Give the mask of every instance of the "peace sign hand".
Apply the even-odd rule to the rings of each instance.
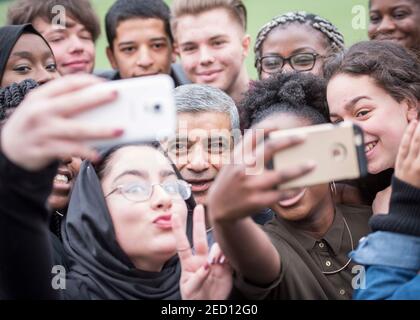
[[[181,295],[183,299],[206,300],[221,300],[227,298],[232,288],[233,283],[232,276],[232,270],[225,258],[218,245],[214,244],[209,252],[207,240],[204,213],[204,206],[198,205],[195,209],[193,215],[193,241],[194,253],[190,246],[179,216],[173,216],[173,228],[176,240],[176,245],[181,265],[181,274],[180,285]]]

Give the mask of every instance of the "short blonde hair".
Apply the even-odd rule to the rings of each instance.
[[[172,33],[174,33],[176,28],[177,19],[185,15],[197,15],[210,10],[219,8],[223,8],[227,10],[234,19],[235,19],[245,32],[247,27],[247,11],[245,6],[242,0],[174,0],[171,7],[171,23]]]

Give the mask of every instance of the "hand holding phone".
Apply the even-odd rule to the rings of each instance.
[[[325,124],[277,131],[270,134],[270,139],[274,139],[294,135],[305,135],[305,140],[303,143],[277,153],[273,158],[273,166],[274,170],[285,170],[289,167],[312,159],[316,164],[316,168],[311,172],[304,176],[283,184],[278,187],[283,190],[303,187],[336,181],[358,178],[367,174],[367,163],[364,149],[363,134],[361,129],[350,122],[343,122],[338,125],[330,124]]]

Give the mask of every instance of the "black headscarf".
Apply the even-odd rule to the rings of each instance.
[[[123,251],[117,242],[114,227],[105,200],[99,179],[92,164],[84,160],[75,184],[62,230],[64,248],[72,263],[71,271],[66,275],[71,287],[64,291],[65,298],[78,299],[154,299],[158,300],[167,299],[180,299],[179,283],[181,272],[179,260],[177,255],[170,259],[164,266],[161,272],[149,272],[138,270]],[[187,233],[191,242],[191,198],[187,202],[188,211],[187,226]]]
[[[36,31],[32,24],[26,24],[22,25],[11,25],[5,26],[0,28],[0,82],[1,84],[6,67],[10,55],[17,41],[18,41],[22,34],[26,33],[30,33],[35,34],[39,36],[43,39],[50,49],[51,49],[48,43],[39,32]]]

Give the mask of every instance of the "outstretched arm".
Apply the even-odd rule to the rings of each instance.
[[[276,130],[276,124],[271,121],[265,121],[245,135],[243,141],[235,147],[232,164],[222,168],[209,193],[208,204],[210,215],[214,225],[216,239],[235,270],[239,271],[247,280],[257,285],[266,285],[271,283],[280,275],[281,258],[265,232],[253,222],[250,216],[264,208],[270,207],[281,199],[283,193],[277,189],[278,185],[303,175],[311,171],[315,167],[309,162],[302,165],[297,165],[284,172],[265,169],[265,165],[270,161],[275,153],[302,142],[302,138],[297,137],[272,140],[265,140],[258,143],[257,132],[263,134],[263,138],[267,137],[270,132]],[[256,174],[250,174],[250,167],[257,166],[262,164]]]
[[[95,138],[110,138],[120,133],[113,129],[87,127],[70,118],[71,116],[83,111],[111,101],[115,98],[115,94],[111,92],[98,97],[91,97],[81,89],[101,82],[96,77],[84,75],[78,75],[64,78],[51,82],[31,92],[13,114],[3,128],[0,138],[0,261],[0,288],[7,299],[25,298],[30,299],[56,299],[59,295],[51,288],[51,252],[48,227],[48,213],[45,206],[52,187],[52,183],[57,167],[55,161],[61,157],[74,155],[91,159],[96,157],[95,152],[84,145],[84,141]]]

